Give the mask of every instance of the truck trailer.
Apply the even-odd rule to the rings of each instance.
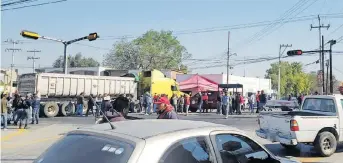
[[[29,93],[38,93],[41,97],[41,104],[40,115],[43,115],[47,117],[54,117],[58,115],[64,116],[73,115],[75,112],[75,103],[77,98],[83,91],[85,99],[83,107],[84,114],[88,107],[87,105],[88,99],[91,94],[95,96],[102,95],[106,94],[114,98],[121,94],[126,94],[132,95],[133,99],[137,99],[137,84],[134,78],[128,77],[97,76],[81,75],[66,74],[48,73],[31,73],[29,74],[24,74],[19,76],[18,83],[18,90],[21,95],[25,95]]]

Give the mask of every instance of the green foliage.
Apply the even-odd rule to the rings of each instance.
[[[291,94],[295,95],[300,93],[304,93],[307,94],[311,92],[311,87],[313,84],[313,79],[312,79],[310,74],[308,74],[303,71],[302,64],[298,62],[288,63],[290,62],[281,62],[281,74],[280,91],[281,96],[285,96]],[[279,63],[273,63],[270,68],[266,71],[266,78],[270,78],[271,80],[272,85],[272,89],[278,90],[278,73]]]
[[[118,69],[142,69],[146,70],[153,69],[180,69],[187,72],[187,67],[184,65],[182,65],[182,59],[190,58],[192,54],[189,54],[184,46],[182,46],[175,36],[173,36],[171,31],[157,31],[151,30],[148,31],[140,37],[131,41],[123,40],[118,41],[113,45],[113,49],[105,56],[103,63],[104,66],[117,68]]]
[[[69,55],[68,58],[68,67],[96,67],[100,65],[99,62],[98,62],[92,58],[89,58],[83,57],[81,53],[78,53],[74,56]],[[53,66],[55,68],[60,68],[64,67],[64,61],[63,56],[60,56],[54,61]]]

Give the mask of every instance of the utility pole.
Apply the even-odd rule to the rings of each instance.
[[[230,31],[228,31],[228,43],[227,58],[227,83],[225,84],[229,84],[229,71],[230,67],[229,63],[230,57]]]
[[[313,26],[311,23],[311,27],[310,30],[312,30],[314,28],[318,28],[319,34],[319,50],[323,49],[321,48],[322,44],[321,37],[322,37],[321,32],[321,28],[325,28],[329,29],[330,25],[331,24],[326,25],[326,26],[323,24],[321,24],[321,20],[319,14],[318,17],[318,26]],[[321,56],[325,54],[323,52],[319,52],[319,60],[321,64],[320,65],[320,70],[324,73],[324,60],[322,60],[323,57]],[[322,79],[323,87],[324,87],[324,78]],[[322,95],[324,91],[324,88],[323,89],[321,92]],[[324,74],[322,75],[324,76]]]
[[[40,52],[42,51],[38,50],[37,51],[36,49],[27,51],[27,52],[33,53],[33,56],[31,56],[27,57],[27,60],[33,60],[33,68],[32,66],[33,70],[33,73],[35,73],[35,60],[41,59],[39,58],[41,57],[36,57],[35,54]]]
[[[8,39],[4,42],[12,44],[13,47],[11,48],[6,48],[5,51],[11,51],[12,53],[12,62],[11,66],[10,81],[10,87],[9,94],[12,98],[12,93],[13,81],[13,77],[14,61],[14,53],[22,50],[19,48],[15,48],[15,45],[21,43],[17,40],[18,41],[15,41],[11,39]]]
[[[330,43],[329,60],[330,64],[329,62],[330,68],[330,94],[333,94],[333,83],[334,85],[333,80],[332,64],[332,47],[335,43],[336,45],[336,40],[331,40],[327,43]]]
[[[279,61],[278,76],[278,99],[282,98],[281,97],[281,59],[282,55],[284,52],[288,47],[292,47],[292,44],[288,45],[290,44],[281,44],[279,48]],[[281,53],[282,48],[284,48],[284,49]]]
[[[322,88],[324,92],[325,90],[325,80],[323,79],[325,79],[324,64],[324,53],[325,55],[324,48],[324,37],[322,34],[322,44],[321,49],[322,47],[321,51],[322,55],[321,53],[321,60],[322,60],[321,64],[323,68],[322,71],[322,75],[323,83]],[[327,92],[326,93],[327,95]]]
[[[328,74],[329,70],[329,60],[326,60],[326,70],[327,68],[326,72],[327,70],[326,77],[326,91],[325,89],[326,95],[328,95],[328,85],[329,81],[328,83],[329,79],[329,72]]]

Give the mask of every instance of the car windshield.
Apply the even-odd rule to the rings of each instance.
[[[305,100],[302,109],[305,110],[315,111],[326,112],[336,113],[336,110],[334,101],[332,99],[314,98],[308,98],[306,99]]]
[[[93,163],[97,162],[106,163],[127,163],[134,149],[134,145],[127,142],[120,141],[120,139],[116,140],[103,137],[81,134],[72,134],[65,137],[56,143],[52,146],[38,158],[33,163]]]

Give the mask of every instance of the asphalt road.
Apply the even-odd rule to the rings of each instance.
[[[78,127],[94,124],[95,120],[91,115],[90,117],[66,117],[42,118],[40,124],[36,125],[31,125],[29,129],[25,130],[19,130],[11,125],[9,130],[1,132],[1,162],[31,162],[53,143],[63,136],[63,134]],[[258,127],[256,115],[251,115],[233,116],[226,119],[222,116],[212,113],[200,115],[198,114],[192,114],[188,116],[180,115],[178,118],[197,121],[204,121],[221,124],[230,125],[245,131],[249,135],[259,142],[263,144],[271,151],[275,154],[281,156],[293,156],[294,158],[303,162],[342,162],[338,159],[343,157],[343,146],[338,149],[337,153],[332,156],[327,158],[317,157],[310,146],[300,145],[296,151],[287,151],[277,143],[273,143],[259,138],[253,133]],[[144,118],[157,118],[153,115],[148,116],[139,114],[130,114],[134,117],[131,119]]]

